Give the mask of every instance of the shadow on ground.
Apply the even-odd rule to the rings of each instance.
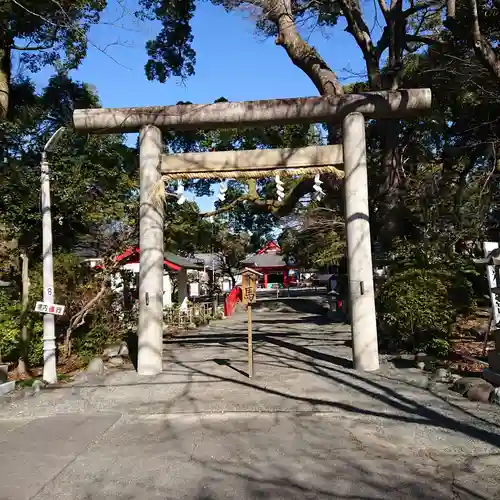
[[[173,498],[190,500],[321,499],[358,500],[386,499],[457,500],[487,500],[500,498],[500,418],[496,408],[448,398],[438,387],[423,388],[390,372],[366,374],[353,371],[346,326],[332,324],[317,314],[303,310],[314,307],[283,299],[274,307],[262,306],[255,309],[255,364],[258,376],[250,381],[246,374],[246,325],[242,316],[192,334],[165,340],[165,373],[132,386],[120,388],[119,377],[114,383],[81,386],[89,404],[109,404],[123,397],[124,412],[137,418],[123,421],[66,468],[63,475],[33,500],[56,498],[63,500],[112,498],[120,500]]]

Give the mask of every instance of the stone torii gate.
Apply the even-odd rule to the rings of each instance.
[[[365,117],[377,119],[386,118],[398,119],[416,115],[431,108],[431,91],[426,88],[408,90],[371,92],[334,97],[318,97],[239,102],[228,102],[203,105],[178,105],[157,107],[76,110],[73,117],[75,129],[82,132],[104,134],[134,132],[140,132],[140,249],[138,351],[138,374],[153,375],[162,372],[163,322],[163,271],[164,211],[163,204],[153,203],[152,195],[164,175],[169,179],[180,178],[231,178],[244,171],[250,177],[269,176],[278,171],[298,169],[297,173],[313,168],[315,172],[336,172],[335,167],[343,164],[345,181],[345,211],[354,367],[359,370],[371,371],[379,368],[369,217],[365,132]],[[289,149],[164,155],[161,129],[180,130],[209,129],[342,121],[343,145]]]

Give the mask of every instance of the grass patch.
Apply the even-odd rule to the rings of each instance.
[[[27,379],[21,380],[16,381],[16,386],[19,388],[27,388],[31,387],[36,380],[43,380],[41,376],[31,378]],[[62,384],[66,383],[70,381],[72,377],[70,375],[62,373],[58,373],[57,378],[58,376],[58,384]]]

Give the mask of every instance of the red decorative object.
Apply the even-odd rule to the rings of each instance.
[[[115,257],[115,260],[119,262],[125,259],[129,263],[139,263],[140,248],[136,248],[130,247],[121,254]],[[181,270],[181,266],[178,265],[165,259],[164,264],[172,270],[177,272]],[[95,268],[97,269],[101,269],[104,267],[101,265],[96,265]]]
[[[233,314],[236,304],[242,300],[242,290],[240,286],[235,286],[227,296],[224,303],[224,314],[227,318]]]

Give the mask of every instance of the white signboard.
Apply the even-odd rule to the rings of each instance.
[[[487,277],[490,290],[490,294],[493,313],[493,318],[495,326],[499,325],[500,319],[500,309],[498,300],[500,298],[497,294],[492,292],[492,289],[496,288],[500,286],[500,281],[497,267],[489,264],[486,268]],[[491,252],[499,247],[499,242],[483,242],[483,249],[486,258]]]
[[[40,302],[36,302],[35,308],[35,312],[46,313],[57,315],[63,315],[65,310],[65,306],[56,304],[53,304],[45,302],[42,302],[38,301]]]
[[[199,295],[199,283],[195,282],[192,283],[191,282],[189,286],[190,290],[190,296],[193,297],[198,297]]]

